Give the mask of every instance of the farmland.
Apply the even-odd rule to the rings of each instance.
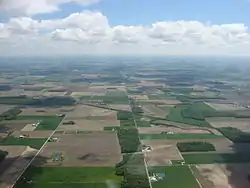
[[[199,188],[199,186],[195,179],[190,170],[187,166],[172,166],[166,167],[163,166],[159,167],[154,167],[150,168],[150,172],[152,173],[156,173],[163,174],[164,176],[164,178],[158,182],[152,183],[152,186],[155,188],[169,188],[173,187],[178,188],[184,188],[182,187],[189,188]]]
[[[107,57],[96,59],[89,56],[77,59],[63,58],[53,63],[44,59],[43,63],[31,64],[36,61],[28,58],[19,63],[12,59],[13,63],[0,62],[0,184],[1,188],[13,187],[18,188],[54,188],[65,187],[108,188],[112,187],[129,188],[218,188],[226,187],[235,188],[246,188],[250,187],[247,177],[249,176],[250,152],[250,102],[250,78],[247,67],[237,73],[231,72],[231,65],[217,64],[211,60],[206,64],[195,59],[191,60],[186,59],[180,60],[174,58],[170,61],[164,57],[157,59],[152,58],[136,60],[130,57],[124,59]]]
[[[32,166],[24,173],[23,177],[37,183],[28,184],[25,179],[21,179],[15,186],[15,188],[30,187],[34,188],[51,187],[81,187],[83,186],[89,188],[95,187],[100,188],[106,188],[107,184],[106,180],[108,179],[114,184],[119,185],[121,181],[120,177],[115,175],[115,168],[109,167],[36,167]]]
[[[52,116],[19,116],[18,115],[17,120],[33,120],[37,122],[39,122],[39,124],[36,128],[36,130],[55,130],[57,128],[60,123],[62,119],[62,117]]]

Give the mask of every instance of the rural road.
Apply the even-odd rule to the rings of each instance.
[[[50,139],[54,134],[59,126],[60,126],[63,121],[66,117],[65,115],[62,120],[55,130],[54,130],[51,134],[47,139],[40,149],[38,151],[35,156],[34,156],[23,170],[19,175],[13,184],[7,188],[13,188],[16,183],[21,177],[23,174],[32,163],[42,150]]]

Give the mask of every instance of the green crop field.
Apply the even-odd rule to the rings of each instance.
[[[126,96],[98,96],[96,95],[92,97],[91,100],[96,100],[104,102],[102,103],[111,104],[129,104],[128,97]]]
[[[177,143],[177,146],[180,152],[203,152],[212,151],[216,151],[216,150],[213,144],[207,142],[201,141],[203,142],[198,141],[200,142],[185,142]]]
[[[35,130],[55,130],[58,126],[62,120],[63,119],[62,117],[52,116],[17,116],[17,119],[20,120],[32,120],[41,121]]]
[[[47,138],[17,138],[10,136],[5,139],[0,141],[0,145],[5,145],[5,146],[9,145],[22,146],[30,146],[30,147],[38,149],[43,145]]]
[[[169,106],[156,106],[159,108],[165,111],[166,112],[170,112],[170,109],[173,107]]]
[[[195,154],[182,154],[183,157],[186,163],[191,164],[205,164],[222,163],[245,163],[250,162],[250,153],[211,153],[197,153]]]
[[[171,107],[169,114],[167,116],[167,120],[170,121],[181,123],[183,123],[197,126],[206,127],[212,127],[204,120],[200,120],[189,118],[182,117],[184,116],[182,114],[183,110],[188,106],[186,105],[178,105],[176,106],[172,108]]]
[[[224,136],[220,136],[212,134],[207,133],[199,134],[191,133],[193,134],[188,134],[182,133],[184,134],[140,134],[140,139],[148,140],[153,139],[161,139],[178,140],[183,140],[204,139],[211,139],[220,138]]]
[[[115,167],[36,167],[30,166],[19,180],[15,186],[15,188],[44,188],[51,187],[69,188],[73,187],[74,188],[82,187],[91,188],[108,188],[107,181],[117,186],[121,183],[121,177],[115,175]],[[31,180],[35,183],[27,183],[27,180]]]
[[[149,125],[151,125],[150,121],[143,121],[139,120],[137,121],[136,119],[136,123],[138,127],[152,127]]]
[[[160,167],[153,167],[149,169],[150,174],[154,173],[156,174],[158,173],[164,175],[165,177],[157,182],[152,182],[152,187],[155,188],[199,188],[199,186],[194,177],[188,166],[170,166],[166,167],[162,166]]]
[[[117,97],[122,96],[127,96],[127,92],[126,91],[112,90],[108,90],[105,95],[106,96],[111,97],[115,96],[113,97],[116,97],[119,96]]]
[[[173,99],[177,99],[175,97],[169,96],[165,94],[159,94],[155,95],[148,95],[148,99],[151,100],[160,100]]]

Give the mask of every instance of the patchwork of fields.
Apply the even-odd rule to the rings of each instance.
[[[78,188],[82,187],[91,188],[250,188],[249,176],[250,152],[250,110],[233,100],[226,89],[227,85],[206,80],[186,82],[187,78],[180,75],[176,76],[176,70],[142,70],[132,73],[113,70],[112,74],[79,73],[76,67],[72,72],[60,81],[57,74],[50,77],[31,77],[28,83],[24,76],[16,77],[8,96],[6,91],[0,91],[0,188],[60,188]],[[221,89],[222,85],[226,88]]]

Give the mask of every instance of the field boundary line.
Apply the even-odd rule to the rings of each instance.
[[[21,177],[23,174],[28,168],[39,154],[45,146],[47,143],[55,133],[58,128],[66,117],[65,115],[64,117],[56,128],[47,139],[42,146],[38,151],[36,154],[30,161],[24,169],[19,175],[15,181],[9,188],[13,188],[17,182]]]

